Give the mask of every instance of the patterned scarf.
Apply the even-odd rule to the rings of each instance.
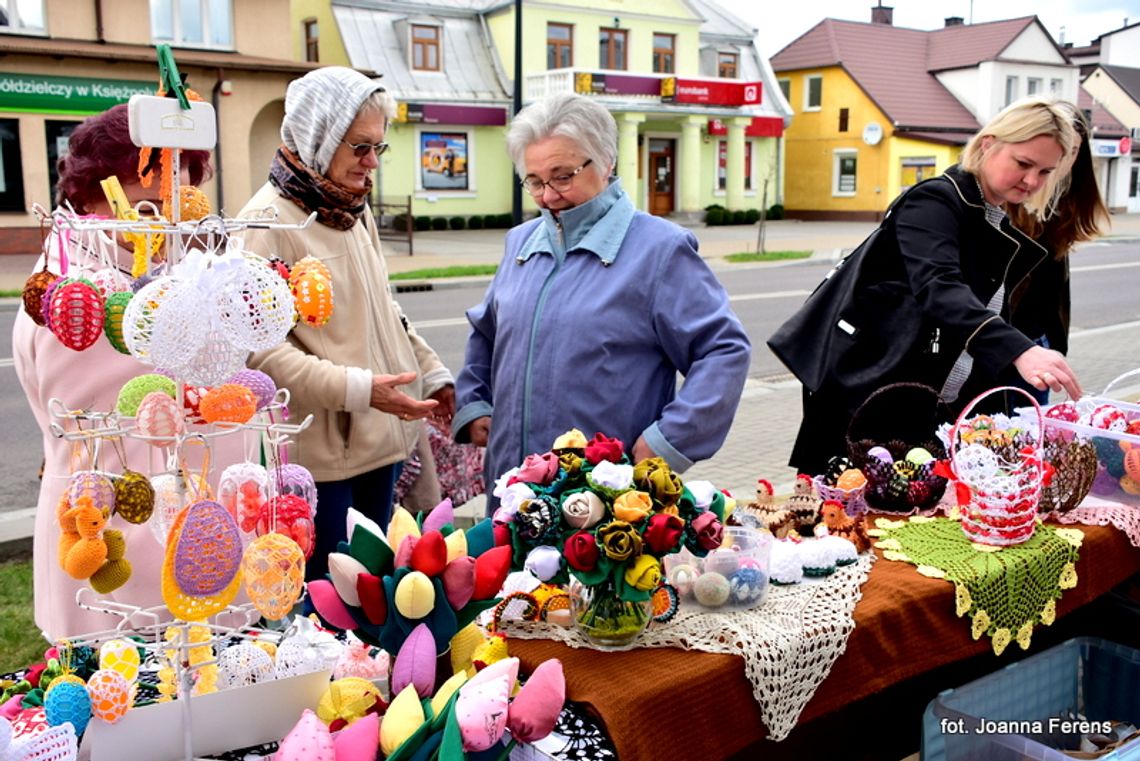
[[[367,198],[373,186],[369,177],[367,187],[361,194],[354,193],[318,174],[302,163],[297,155],[284,146],[280,146],[275,154],[270,171],[270,181],[284,197],[296,204],[307,213],[317,212],[317,222],[337,230],[349,230],[367,211]]]

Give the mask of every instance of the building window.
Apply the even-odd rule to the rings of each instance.
[[[1005,105],[1008,106],[1018,97],[1018,77],[1014,76],[1006,76],[1005,95]]]
[[[305,56],[305,61],[310,62],[319,62],[319,25],[317,19],[313,18],[308,18],[303,21],[303,33]]]
[[[791,97],[791,79],[778,79],[778,85],[786,100],[790,103]]]
[[[932,157],[911,157],[903,158],[901,162],[901,176],[900,180],[901,190],[905,190],[915,185],[923,180],[935,176],[936,159]]]
[[[70,136],[80,122],[66,121],[44,120],[47,155],[48,173],[50,185],[50,195],[53,205],[57,203],[58,167],[59,160],[67,156],[69,151],[69,142]]]
[[[1129,198],[1137,198],[1140,194],[1140,167],[1133,166],[1131,170],[1131,173],[1129,189]]]
[[[832,196],[854,196],[856,192],[857,151],[841,149],[834,152]]]
[[[1037,94],[1042,91],[1043,80],[1040,78],[1035,78],[1031,77],[1027,79],[1027,95],[1032,96]]]
[[[849,128],[849,108],[839,108],[838,131],[841,132],[847,132]]]
[[[628,34],[626,30],[603,28],[599,30],[599,67],[603,69],[618,70],[627,70],[627,41]]]
[[[653,33],[653,73],[675,73],[675,34]]]
[[[17,32],[35,33],[42,34],[45,30],[43,4],[42,0],[0,0],[0,31],[8,33]]]
[[[816,111],[820,110],[822,101],[822,75],[812,75],[806,77],[804,81],[804,110]]]
[[[19,134],[19,121],[15,119],[0,119],[0,211],[25,211]]]
[[[155,42],[167,42],[176,46],[211,47],[233,49],[232,0],[150,0],[152,36]]]
[[[722,192],[726,190],[727,182],[727,140],[720,140],[718,146],[717,183],[717,189]],[[753,145],[752,141],[745,140],[744,190],[749,191],[753,189]]]
[[[718,77],[723,78],[736,78],[738,75],[738,54],[733,52],[718,52]]]
[[[555,23],[547,23],[547,69],[568,68],[573,67],[573,56],[572,52],[573,38],[573,26],[569,24]]]
[[[440,46],[441,28],[434,26],[412,25],[411,31],[412,39],[412,69],[424,71],[441,71]]]
[[[474,189],[471,179],[470,162],[472,152],[470,135],[466,132],[445,132],[424,130],[419,133],[420,167],[417,189],[428,191],[469,191]]]
[[[1052,78],[1050,81],[1050,94],[1056,97],[1063,97],[1064,81],[1060,78]]]

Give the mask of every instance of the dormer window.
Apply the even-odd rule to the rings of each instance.
[[[718,52],[718,78],[737,78],[738,74],[738,70],[739,54],[732,52]]]
[[[440,71],[442,67],[441,62],[441,41],[442,31],[441,27],[418,24],[412,24],[411,29],[411,66],[414,70],[427,71]]]

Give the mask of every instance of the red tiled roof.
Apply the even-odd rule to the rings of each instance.
[[[1130,134],[1129,129],[1102,106],[1092,96],[1082,85],[1078,91],[1077,106],[1087,112],[1091,110],[1091,117],[1093,137],[1102,138],[1125,136]],[[1136,70],[1139,76],[1140,70]]]
[[[950,69],[972,67],[981,62],[996,59],[1007,46],[1030,25],[1034,23],[1036,17],[1030,16],[993,22],[948,27],[927,32],[929,42],[927,64],[927,71],[940,71]]]
[[[927,64],[929,32],[885,25],[825,19],[771,58],[771,65],[776,72],[840,65],[888,117],[896,127],[976,131],[980,126],[973,115],[929,73]]]

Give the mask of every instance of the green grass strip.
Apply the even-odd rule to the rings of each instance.
[[[21,669],[42,660],[48,645],[35,624],[33,614],[33,573],[31,560],[0,562],[0,673],[6,673]]]
[[[746,262],[769,261],[787,260],[809,258],[813,252],[809,251],[800,251],[786,251],[746,252],[736,253],[725,256],[726,260],[732,262]]]
[[[393,281],[404,280],[414,280],[465,277],[493,275],[497,270],[497,264],[484,264],[480,265],[462,265],[439,268],[427,268],[398,273],[390,274],[389,279]]]

